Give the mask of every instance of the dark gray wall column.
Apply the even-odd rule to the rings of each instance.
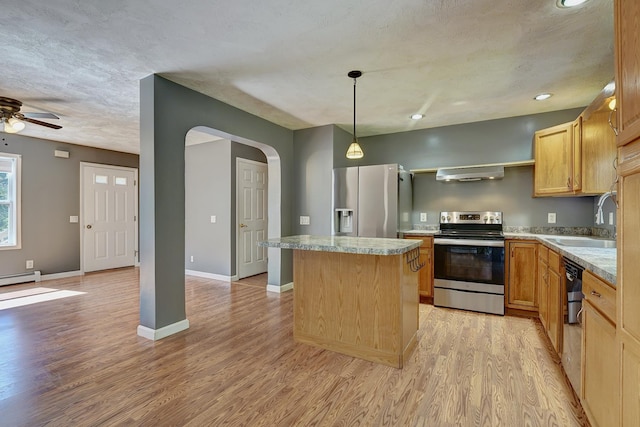
[[[213,134],[259,148],[266,154],[269,166],[269,217],[275,219],[269,223],[269,238],[288,234],[291,217],[291,174],[293,159],[293,132],[202,94],[179,85],[157,75],[151,75],[141,80],[140,228],[141,232],[140,315],[139,334],[154,339],[158,339],[186,328],[184,277],[185,225],[185,135],[191,128],[211,129]],[[280,286],[292,281],[292,265],[290,251],[269,252],[269,284]]]

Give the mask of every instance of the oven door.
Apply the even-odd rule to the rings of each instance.
[[[438,306],[504,315],[504,240],[439,239],[434,239],[434,305]]]
[[[434,239],[434,278],[446,280],[504,285],[504,240],[444,239]]]

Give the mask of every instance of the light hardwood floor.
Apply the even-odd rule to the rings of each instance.
[[[0,311],[0,426],[186,425],[191,426],[329,426],[581,426],[587,423],[536,320],[479,314],[420,305],[419,344],[402,370],[360,360],[294,342],[292,338],[292,293],[270,294],[254,279],[232,284],[187,276],[186,286],[188,330],[154,343],[138,336],[138,269],[126,269],[46,282],[45,287],[87,292],[83,295]],[[36,283],[0,288],[0,293],[36,287]]]

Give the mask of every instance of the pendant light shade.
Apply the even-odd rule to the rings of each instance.
[[[354,111],[353,126],[353,140],[348,149],[345,156],[349,159],[359,159],[364,157],[364,153],[361,147],[358,142],[356,132],[356,84],[357,78],[363,75],[361,71],[354,70],[349,72],[348,77],[353,78],[354,86],[354,106],[353,113]]]

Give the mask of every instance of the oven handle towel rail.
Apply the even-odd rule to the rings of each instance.
[[[418,272],[421,268],[425,266],[425,263],[420,263],[420,252],[419,248],[415,248],[405,253],[406,257],[406,261],[410,268],[412,272]]]

